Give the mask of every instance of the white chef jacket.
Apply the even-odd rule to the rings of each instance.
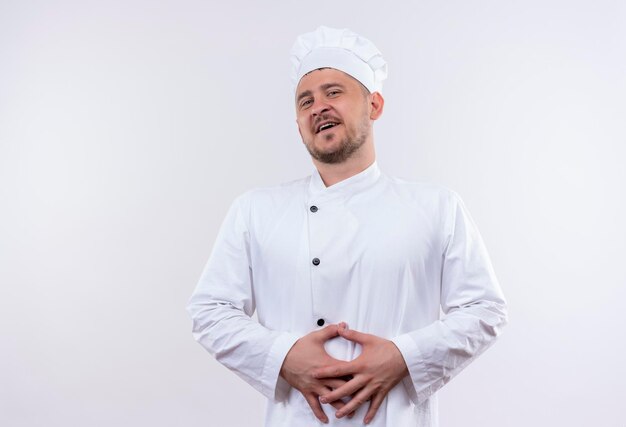
[[[436,185],[409,182],[384,175],[375,162],[364,171],[327,188],[316,170],[310,177],[279,186],[249,191],[235,200],[222,225],[209,260],[187,308],[192,318],[194,338],[222,363],[267,397],[266,426],[305,427],[322,426],[299,391],[290,387],[279,374],[284,358],[297,339],[324,325],[346,321],[350,328],[392,340],[401,352],[410,374],[390,392],[370,425],[393,427],[437,426],[436,392],[492,343],[506,321],[505,302],[480,235],[459,196],[451,190]],[[326,351],[336,359],[353,360],[360,352],[360,346],[339,337],[326,343]],[[323,405],[331,426],[362,426],[368,403],[357,410],[355,418],[336,419],[331,405]],[[256,309],[257,321],[251,317]]]

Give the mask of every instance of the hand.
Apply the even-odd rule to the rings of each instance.
[[[313,377],[312,373],[315,369],[341,362],[327,354],[324,348],[324,342],[339,336],[337,325],[330,325],[322,329],[312,332],[299,339],[292,347],[286,356],[279,374],[293,387],[300,391],[308,403],[316,417],[325,424],[328,420],[321,406],[318,396],[328,393],[345,385],[347,380],[339,378],[330,378],[318,379]],[[338,410],[347,404],[337,399],[330,404]]]
[[[364,423],[369,424],[389,391],[403,378],[409,373],[402,355],[393,342],[376,336],[348,329],[346,323],[340,323],[337,330],[340,336],[348,340],[358,343],[362,346],[362,352],[357,358],[349,362],[337,361],[328,366],[314,370],[313,376],[318,379],[337,378],[352,375],[351,379],[342,386],[330,392],[321,395],[320,402],[325,403],[331,403],[348,396],[352,396],[351,400],[336,412],[336,417],[340,418],[355,411],[361,405],[371,399],[369,408],[364,418]]]

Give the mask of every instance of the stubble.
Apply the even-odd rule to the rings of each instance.
[[[349,129],[346,129],[346,134],[341,141],[337,149],[330,151],[322,150],[317,148],[312,140],[304,144],[312,157],[322,163],[329,164],[338,164],[344,162],[355,154],[366,141],[369,129],[369,120],[365,116],[357,125],[354,131],[354,135],[350,135]],[[336,136],[331,133],[324,136],[327,141]]]

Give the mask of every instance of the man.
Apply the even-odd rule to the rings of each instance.
[[[292,51],[296,114],[299,132],[316,168],[312,176],[280,186],[249,191],[234,202],[222,226],[210,258],[188,306],[196,339],[225,365],[269,398],[265,425],[290,427],[322,425],[437,426],[436,392],[492,343],[506,321],[505,303],[480,236],[459,196],[440,186],[407,182],[383,175],[376,164],[372,125],[383,114],[382,82],[387,76],[386,61],[370,41],[349,31],[321,27],[298,38]],[[256,308],[258,322],[251,318]]]

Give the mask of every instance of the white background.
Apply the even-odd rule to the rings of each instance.
[[[461,194],[484,238],[510,306],[510,323],[499,342],[439,393],[442,427],[624,426],[626,338],[624,317],[626,238],[626,172],[626,9],[624,1],[427,1],[386,5],[365,1],[267,2],[147,1],[0,1],[0,426],[261,426],[264,397],[217,363],[192,339],[190,322],[184,308],[210,252],[218,228],[233,197],[248,189],[295,179],[309,174],[312,166],[296,132],[288,53],[296,36],[322,25],[351,29],[373,40],[389,62],[385,113],[375,128],[379,165],[388,174],[447,185]]]

